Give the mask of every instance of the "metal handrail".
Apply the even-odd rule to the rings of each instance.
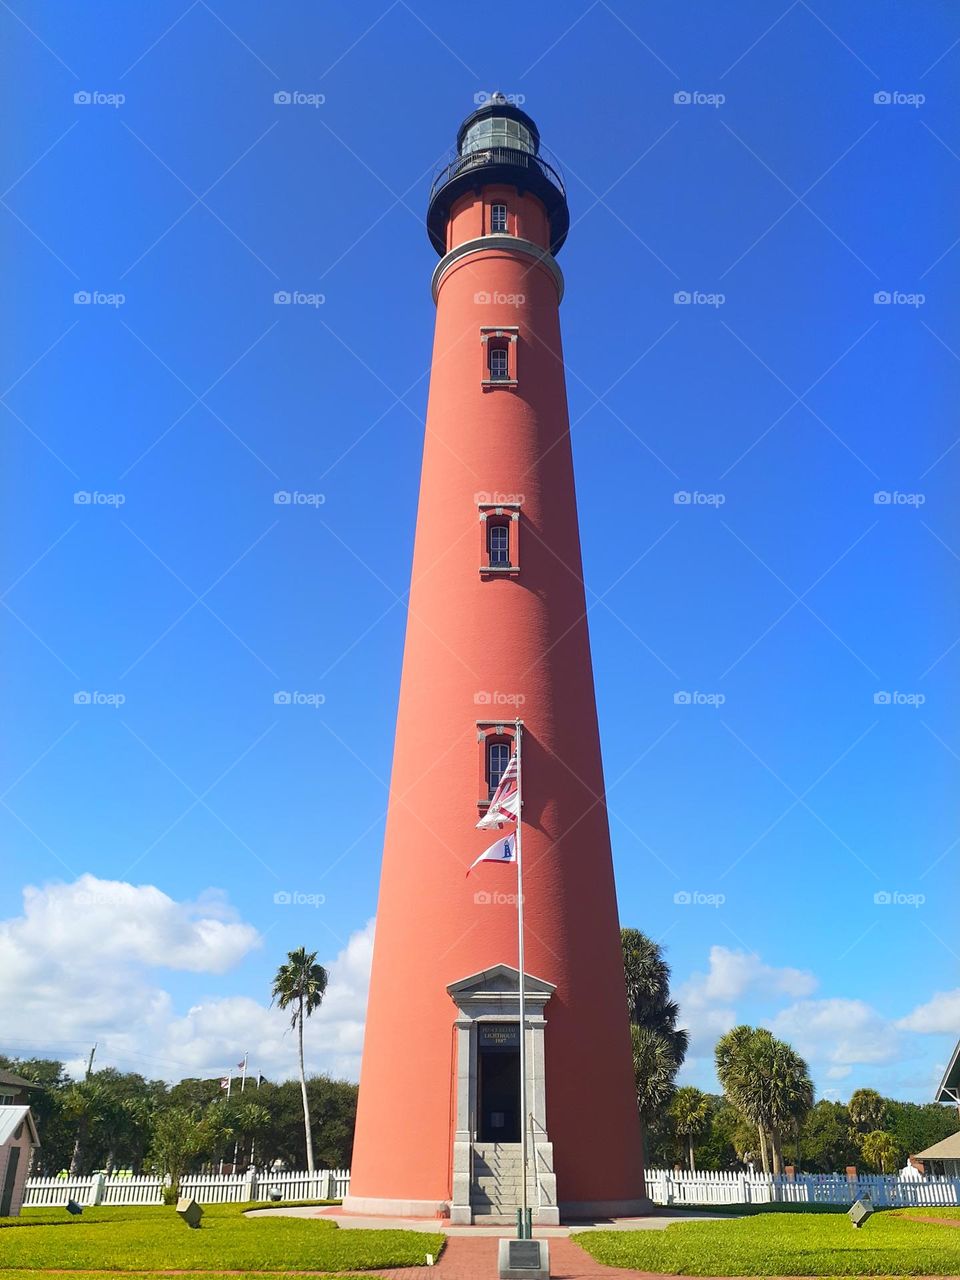
[[[431,185],[430,200],[446,184],[462,174],[489,165],[509,165],[514,167],[535,169],[556,187],[565,198],[566,194],[563,180],[557,168],[539,155],[515,148],[501,147],[492,147],[463,154],[453,153],[453,157],[438,170]]]

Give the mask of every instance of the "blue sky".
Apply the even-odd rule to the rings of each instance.
[[[3,233],[6,252],[4,634],[6,656],[0,995],[7,1050],[81,1057],[97,1039],[102,1060],[160,1075],[219,1072],[247,1051],[276,1076],[293,1070],[293,1047],[266,1006],[270,976],[288,948],[305,943],[334,968],[331,995],[312,1035],[313,1065],[356,1073],[401,656],[433,321],[424,209],[430,178],[479,92],[522,95],[566,177],[572,216],[562,314],[595,667],[622,919],[665,941],[695,1045],[685,1078],[709,1085],[712,1039],[737,1019],[771,1024],[810,1057],[820,1092],[842,1097],[858,1084],[925,1101],[960,1029],[960,976],[955,942],[958,610],[957,445],[960,144],[960,15],[942,3],[606,4],[521,5],[501,31],[469,10],[429,2],[104,4],[15,2],[0,11],[12,69],[5,82]],[[275,305],[276,291],[299,291],[317,304]],[[278,505],[277,490],[323,497]],[[277,690],[309,696],[277,706]]]

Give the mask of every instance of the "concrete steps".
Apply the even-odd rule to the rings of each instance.
[[[490,1222],[514,1223],[521,1200],[522,1172],[522,1154],[520,1143],[491,1143],[475,1143],[473,1161],[473,1176],[471,1186],[471,1208],[475,1217]],[[538,1202],[535,1170],[532,1159],[528,1161],[527,1196],[529,1205],[534,1208]]]

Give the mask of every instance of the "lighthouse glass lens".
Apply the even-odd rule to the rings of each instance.
[[[529,130],[517,121],[503,117],[492,117],[480,121],[472,126],[464,136],[461,151],[463,155],[493,148],[507,148],[532,153],[534,149]]]

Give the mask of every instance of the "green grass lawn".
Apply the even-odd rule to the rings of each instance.
[[[147,1206],[91,1208],[74,1218],[63,1209],[25,1209],[19,1218],[0,1221],[0,1279],[11,1280],[20,1272],[40,1269],[150,1272],[171,1269],[211,1272],[240,1271],[311,1271],[319,1273],[346,1272],[424,1264],[426,1252],[438,1256],[445,1240],[442,1234],[387,1230],[339,1230],[334,1221],[306,1218],[244,1216],[245,1205],[205,1205],[201,1228],[191,1231],[171,1208]]]
[[[898,1213],[878,1212],[858,1231],[844,1215],[825,1213],[811,1214],[770,1212],[738,1220],[673,1223],[664,1231],[577,1233],[576,1242],[601,1263],[673,1275],[744,1276],[855,1276],[960,1275],[960,1231],[909,1220]]]

